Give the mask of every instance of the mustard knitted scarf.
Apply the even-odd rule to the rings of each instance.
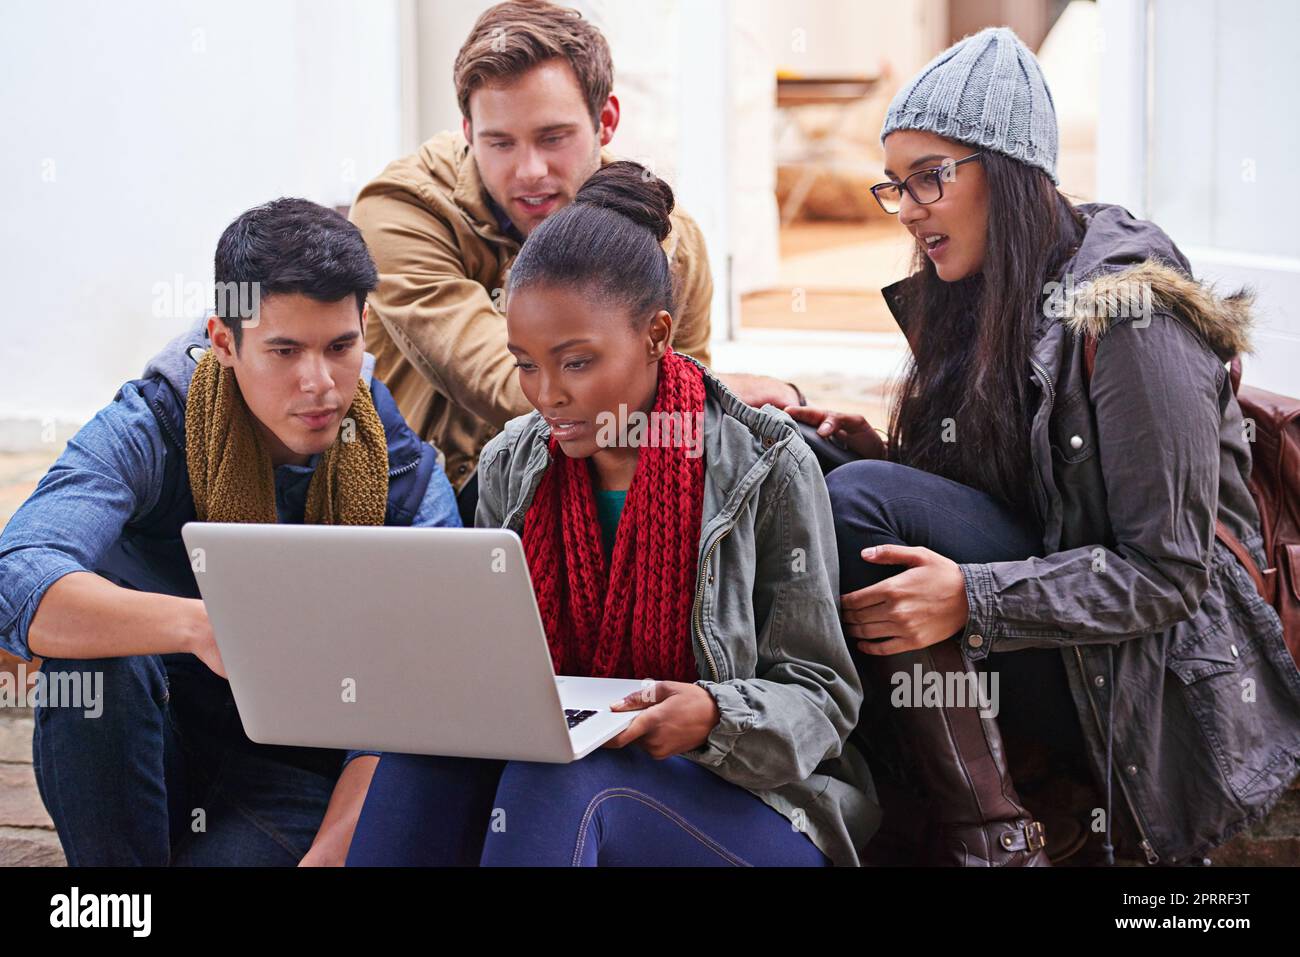
[[[260,523],[277,523],[272,460],[242,397],[234,373],[209,351],[199,362],[190,385],[185,412],[187,466],[198,521]],[[386,435],[366,383],[359,379],[356,393],[336,440],[321,456],[309,484],[304,517],[305,524],[383,525],[388,493],[388,463]]]

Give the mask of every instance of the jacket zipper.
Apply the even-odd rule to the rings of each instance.
[[[728,527],[710,546],[697,576],[695,604],[692,617],[692,623],[696,630],[697,637],[706,659],[714,682],[720,682],[720,677],[715,661],[704,636],[702,614],[704,577],[714,552],[720,543],[730,532],[734,528],[734,524]]]
[[[184,444],[175,433],[171,425],[165,412],[155,396],[150,402],[151,409],[154,413],[156,418],[175,446],[179,449],[184,450]]]
[[[390,469],[388,474],[390,478],[398,476],[414,469],[419,466],[421,459],[418,457],[412,461],[394,469]]]
[[[1144,851],[1148,865],[1157,864],[1160,860],[1148,838],[1125,785],[1122,773],[1116,773],[1113,766],[1114,758],[1113,753],[1111,759],[1112,765],[1107,771],[1114,774],[1119,783],[1121,792],[1132,816],[1140,837],[1139,847]],[[1085,690],[1099,733],[1105,733],[1097,707],[1088,684],[1086,671],[1080,647],[1076,645],[1074,648]],[[1110,693],[1115,694],[1113,686]]]
[[[1049,395],[1050,404],[1054,406],[1055,398],[1055,393],[1051,378],[1048,374],[1046,369],[1031,356],[1029,360],[1032,367],[1038,375]]]
[[[1137,813],[1126,786],[1122,772],[1116,774],[1113,753],[1108,773],[1114,774],[1119,783],[1121,792],[1140,836],[1140,845],[1150,866],[1158,863],[1160,859],[1142,826],[1141,820]],[[1098,708],[1088,685],[1085,667],[1080,647],[1076,644],[1074,648],[1085,690],[1099,733],[1105,733]],[[1047,370],[1035,359],[1031,357],[1030,363],[1046,389],[1049,397],[1049,407],[1055,403],[1055,390]],[[1112,687],[1111,694],[1116,693]]]
[[[1046,393],[1042,414],[1046,415],[1050,418],[1055,402],[1055,395],[1054,386],[1045,368],[1030,355],[1029,362],[1034,373],[1034,378],[1041,382],[1042,386]],[[1042,517],[1045,522],[1052,508],[1051,496],[1048,483],[1043,474],[1041,467],[1035,466],[1036,481],[1033,486],[1036,493],[1036,499],[1042,512]],[[1032,447],[1032,430],[1031,432],[1031,449]],[[1051,468],[1049,460],[1049,473]]]
[[[1109,774],[1114,774],[1119,783],[1121,792],[1140,836],[1139,846],[1143,849],[1148,865],[1157,864],[1160,859],[1143,828],[1124,781],[1123,773],[1115,773],[1113,754],[1111,754],[1111,765],[1107,770]],[[1085,690],[1094,719],[1100,733],[1105,733],[1097,706],[1088,684],[1085,666],[1079,646],[1075,644],[1074,648]],[[1050,376],[1045,368],[1031,356],[1029,362],[1047,391],[1049,400],[1049,409],[1055,402],[1055,390]],[[1112,687],[1111,694],[1116,693]]]
[[[697,575],[692,623],[709,667],[714,682],[720,682],[720,675],[704,635],[702,609],[703,605],[703,589],[706,570],[709,566],[712,556],[720,544],[735,527],[734,519],[708,548],[703,562]],[[752,488],[745,495],[746,502],[753,492]]]

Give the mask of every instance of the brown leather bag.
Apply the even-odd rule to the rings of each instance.
[[[1253,423],[1252,470],[1248,485],[1259,511],[1265,556],[1271,567],[1260,569],[1238,538],[1216,518],[1216,537],[1234,554],[1251,577],[1259,594],[1277,611],[1282,623],[1284,641],[1296,665],[1300,669],[1300,400],[1252,387],[1241,387],[1241,359],[1234,356],[1229,366],[1231,383],[1245,420]],[[1085,339],[1085,381],[1090,382],[1095,364],[1098,340],[1090,336]]]

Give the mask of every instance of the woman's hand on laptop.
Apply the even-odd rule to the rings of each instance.
[[[642,690],[632,693],[611,706],[611,712],[642,711],[627,728],[602,746],[610,748],[620,748],[635,742],[656,759],[662,759],[701,747],[720,719],[720,712],[711,694],[698,684],[670,681],[647,681]]]

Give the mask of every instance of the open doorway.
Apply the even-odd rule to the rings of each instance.
[[[770,9],[773,62],[775,197],[778,214],[778,262],[767,287],[747,290],[739,298],[737,329],[742,341],[798,342],[803,349],[821,345],[822,369],[801,374],[801,383],[814,403],[864,414],[877,428],[884,428],[891,387],[907,358],[907,347],[879,291],[912,270],[913,242],[894,217],[884,214],[869,193],[870,186],[885,179],[879,133],[892,96],[930,59],[956,39],[987,26],[1010,25],[1038,55],[1052,90],[1061,130],[1060,171],[1062,190],[1077,203],[1093,198],[1098,44],[1096,6],[1091,0],[953,3],[942,0],[916,0],[884,9],[841,0],[811,0],[797,8],[783,6]]]

